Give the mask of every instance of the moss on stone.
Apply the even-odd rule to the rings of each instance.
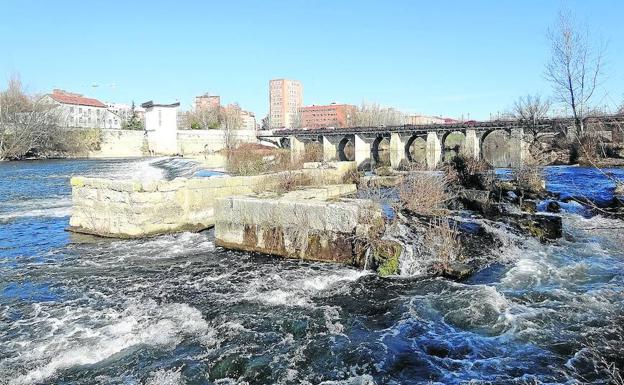
[[[399,262],[398,257],[393,257],[385,261],[377,270],[377,272],[380,276],[384,277],[392,275],[397,275],[399,272]]]
[[[399,260],[402,250],[402,246],[397,242],[389,240],[380,240],[373,245],[373,258],[374,262],[377,266],[377,273],[383,277],[393,275],[397,275],[399,272]]]
[[[533,223],[529,222],[524,226],[527,231],[528,231],[530,235],[541,240],[545,239],[545,233],[543,229]]]

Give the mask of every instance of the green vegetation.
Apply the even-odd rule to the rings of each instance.
[[[397,242],[386,240],[378,240],[372,246],[374,263],[378,265],[377,272],[382,277],[399,274],[399,260],[402,250],[402,246]]]
[[[136,112],[135,108],[135,104],[136,103],[132,102],[131,109],[130,117],[129,117],[126,122],[125,120],[122,125],[122,129],[131,130],[142,130],[144,129],[144,125],[143,123]]]

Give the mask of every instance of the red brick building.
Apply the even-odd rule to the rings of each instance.
[[[195,102],[195,106],[196,110],[207,109],[217,109],[221,107],[220,96],[216,95],[205,94],[196,97]]]
[[[346,127],[350,126],[355,112],[356,107],[352,105],[331,103],[330,105],[314,105],[300,108],[301,118],[301,127],[308,128]]]

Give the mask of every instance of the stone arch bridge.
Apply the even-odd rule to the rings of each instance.
[[[446,151],[451,150],[447,145],[447,140],[451,134],[461,135],[461,143],[457,144],[454,152],[478,159],[483,157],[485,140],[492,134],[498,132],[504,134],[507,141],[506,154],[509,164],[513,166],[522,164],[527,154],[528,146],[524,132],[529,130],[538,132],[542,135],[553,135],[564,132],[569,134],[569,129],[575,125],[572,119],[544,119],[529,125],[525,122],[512,120],[479,122],[475,121],[453,124],[415,125],[368,127],[305,129],[283,129],[265,133],[259,132],[257,138],[275,143],[282,147],[290,147],[292,158],[303,157],[306,143],[317,142],[322,145],[323,157],[324,161],[341,160],[354,160],[358,166],[379,162],[380,145],[385,142],[389,155],[391,167],[398,168],[402,163],[414,161],[411,147],[418,140],[425,152],[424,161],[428,168],[433,169],[442,161]],[[606,116],[595,120],[613,123],[624,124],[624,116]],[[352,159],[348,159],[346,148],[352,146]]]

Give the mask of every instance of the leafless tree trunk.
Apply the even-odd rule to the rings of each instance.
[[[58,111],[53,104],[48,103],[42,97],[30,97],[24,93],[21,82],[16,75],[9,80],[7,89],[0,93],[0,160],[13,159],[19,159],[34,149],[44,149],[56,140],[59,130],[59,120]]]
[[[302,112],[301,110],[297,110],[297,112],[292,115],[291,127],[294,128],[302,128]]]
[[[551,43],[552,55],[545,72],[546,79],[552,83],[556,98],[570,109],[573,116],[577,135],[582,135],[584,131],[584,118],[590,109],[590,101],[597,88],[602,68],[603,53],[604,49],[594,49],[590,44],[589,35],[585,28],[577,26],[570,13],[562,11],[559,15],[559,19],[555,29],[550,31],[548,35]]]
[[[236,131],[240,129],[242,125],[241,109],[237,104],[233,104],[226,107],[222,109],[220,114],[221,128],[224,132],[224,137],[225,145],[226,149],[234,149],[237,145]]]

